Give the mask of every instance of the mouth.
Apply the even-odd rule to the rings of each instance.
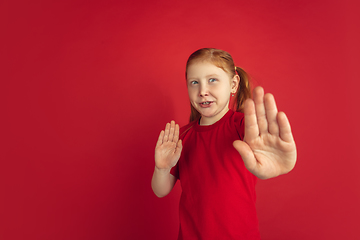
[[[213,102],[211,101],[204,101],[206,102],[201,102],[200,105],[202,107],[210,107]]]

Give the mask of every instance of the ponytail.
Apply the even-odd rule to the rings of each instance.
[[[251,98],[251,89],[249,77],[248,75],[242,68],[238,67],[235,66],[235,71],[239,76],[240,79],[238,88],[234,98],[233,107],[234,110],[239,112],[243,112],[245,100],[249,98]]]

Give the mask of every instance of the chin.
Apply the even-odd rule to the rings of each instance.
[[[217,114],[213,113],[208,113],[204,112],[206,113],[200,111],[199,112],[202,117],[211,118],[215,116]]]

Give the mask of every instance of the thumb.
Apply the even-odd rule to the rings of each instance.
[[[180,139],[177,143],[175,151],[175,153],[180,155],[182,150],[182,140]]]
[[[234,148],[238,151],[242,158],[244,162],[245,166],[249,171],[253,173],[253,172],[256,167],[257,163],[256,159],[252,150],[246,142],[239,140],[235,140],[233,143]]]

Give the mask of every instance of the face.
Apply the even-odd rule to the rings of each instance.
[[[221,119],[226,114],[229,109],[230,94],[236,92],[239,80],[238,74],[232,77],[225,71],[209,62],[203,61],[196,61],[190,64],[187,69],[187,87],[190,101],[192,105],[201,115],[200,125],[210,125]]]

